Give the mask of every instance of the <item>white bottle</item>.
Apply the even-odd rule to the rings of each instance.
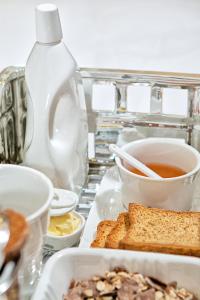
[[[28,90],[27,121],[25,143],[24,164],[39,170],[46,174],[53,182],[55,187],[69,189],[77,192],[84,183],[87,172],[87,142],[88,132],[86,110],[84,96],[79,93],[80,83],[76,73],[76,62],[62,41],[62,31],[57,7],[52,4],[42,4],[36,7],[36,33],[37,41],[32,50],[27,62],[25,72],[25,77]]]

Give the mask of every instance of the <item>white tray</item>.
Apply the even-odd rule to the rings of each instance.
[[[85,227],[83,234],[80,241],[79,247],[84,248],[89,247],[95,236],[96,232],[96,228],[98,224],[101,220],[110,219],[116,219],[120,211],[126,211],[121,202],[121,197],[120,182],[117,167],[111,167],[107,172],[103,178],[95,199],[95,201],[90,211]],[[198,184],[198,188],[195,192],[192,210],[200,211],[200,184]]]
[[[182,256],[160,254],[119,250],[101,249],[88,249],[72,248],[70,249],[62,250],[50,258],[45,266],[43,273],[32,300],[62,300],[63,294],[67,292],[71,279],[86,279],[95,274],[103,275],[105,271],[118,266],[124,267],[128,270],[134,272],[140,272],[145,275],[160,279],[162,281],[168,283],[176,280],[180,287],[184,287],[194,292],[199,299],[200,295],[199,280],[200,276],[200,260],[197,258]]]
[[[96,229],[97,225],[101,220],[110,219],[116,219],[119,213],[126,209],[122,206],[121,199],[120,184],[118,172],[116,167],[111,167],[106,173],[102,180],[98,191],[96,195],[95,200],[91,209],[89,213],[87,221],[84,230],[83,234],[80,241],[79,247],[84,248],[89,247],[96,233]]]

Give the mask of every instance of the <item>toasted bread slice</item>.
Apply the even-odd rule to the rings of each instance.
[[[6,210],[2,212],[7,216],[9,222],[9,226],[10,234],[8,242],[5,248],[4,249],[4,253],[7,261],[9,260],[13,260],[19,256],[22,249],[28,237],[29,229],[29,227],[25,217],[21,214],[11,209],[6,209]]]
[[[91,243],[91,247],[96,248],[104,248],[105,246],[105,242],[108,235],[114,227],[116,225],[116,221],[108,220],[104,220],[99,223],[97,227],[97,231],[95,240]]]
[[[119,249],[119,243],[125,236],[129,227],[129,220],[128,213],[124,212],[126,213],[120,213],[117,220],[116,224],[109,234],[108,235],[106,239],[105,246],[107,248]]]
[[[129,207],[129,213],[130,227],[125,237],[120,243],[120,247],[124,249],[147,251],[167,253],[186,255],[200,256],[200,212],[180,212],[165,210],[154,208],[146,208],[140,205],[132,204]]]

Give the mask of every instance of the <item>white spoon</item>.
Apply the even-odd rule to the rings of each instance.
[[[109,150],[113,153],[117,155],[119,157],[127,162],[133,167],[134,167],[139,170],[143,173],[149,177],[157,179],[161,179],[163,177],[161,177],[156,173],[141,162],[132,156],[128,154],[128,153],[124,151],[116,145],[114,144],[110,144],[109,146]]]

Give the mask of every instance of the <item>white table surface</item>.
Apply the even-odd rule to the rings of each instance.
[[[80,66],[155,70],[193,72],[200,73],[200,0],[194,0],[120,0],[52,0],[48,2],[56,3],[59,8],[61,17],[65,42]],[[24,65],[34,42],[35,37],[34,26],[34,5],[46,1],[38,0],[0,0],[0,70],[9,65]]]

